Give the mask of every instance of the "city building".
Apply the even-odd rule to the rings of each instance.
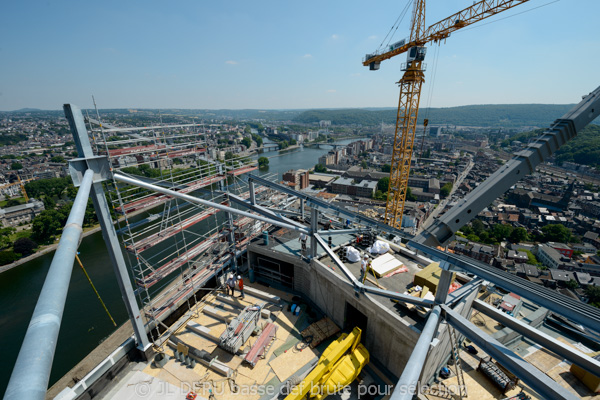
[[[339,178],[331,184],[332,193],[339,194],[344,194],[354,196],[372,198],[375,193],[377,186],[377,182],[371,181],[365,181],[358,183],[351,179],[347,178]]]
[[[3,227],[7,227],[16,226],[22,223],[29,223],[44,210],[44,206],[43,202],[33,199],[28,203],[11,207],[0,209],[0,222]]]
[[[309,186],[309,176],[308,171],[303,169],[297,170],[289,170],[283,174],[283,181],[291,187],[296,190],[300,190],[304,189]]]

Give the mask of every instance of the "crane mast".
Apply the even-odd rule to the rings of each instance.
[[[397,229],[401,229],[406,198],[418,115],[421,90],[424,79],[425,64],[423,63],[426,52],[425,44],[431,41],[438,42],[449,37],[452,32],[528,1],[529,0],[482,0],[425,29],[425,0],[415,0],[411,23],[411,32],[409,40],[396,43],[390,50],[383,53],[367,54],[363,62],[364,66],[369,66],[370,70],[378,70],[381,62],[403,53],[407,52],[407,62],[402,64],[403,77],[397,83],[400,88],[400,94],[396,122],[385,217],[388,224]]]
[[[400,87],[400,92],[395,131],[390,173],[388,195],[385,217],[387,223],[396,228],[400,229],[408,187],[408,183],[420,100],[421,88],[424,81],[424,67],[423,63],[426,47],[414,46],[409,51],[407,62],[403,67],[404,75],[398,83]],[[411,43],[423,34],[425,22],[425,0],[416,0],[411,25]]]

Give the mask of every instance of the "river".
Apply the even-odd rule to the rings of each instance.
[[[66,304],[49,383],[49,387],[65,374],[109,335],[116,330],[101,305],[80,268],[76,265],[73,270]],[[4,393],[25,333],[54,254],[50,253],[34,259],[22,265],[0,274],[0,325],[2,329],[2,341],[4,349],[0,366],[0,393]],[[97,289],[117,324],[122,325],[127,319],[127,315],[106,249],[102,234],[98,232],[83,239],[80,248],[80,258]],[[268,157],[270,161],[268,169],[257,171],[258,175],[263,175],[276,173],[280,179],[282,174],[291,169],[307,169],[314,166],[327,149],[323,147],[299,148],[287,151],[271,151],[258,155]],[[349,139],[336,142],[336,144],[348,144],[359,139]]]

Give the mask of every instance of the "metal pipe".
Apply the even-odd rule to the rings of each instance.
[[[242,198],[228,192],[227,194],[230,200],[235,202],[240,205],[255,212],[263,215],[269,218],[274,218],[284,223],[292,224],[301,228],[305,228],[305,226],[295,221],[278,214],[282,210],[273,210],[269,208],[264,207],[258,204],[253,204]]]
[[[256,205],[255,192],[254,182],[250,181],[248,183],[249,186],[250,202],[252,205]]]
[[[315,258],[317,255],[317,236],[315,232],[317,232],[318,228],[318,211],[314,206],[311,210],[311,221],[310,219],[311,227],[311,247],[310,252],[311,258]]]
[[[16,362],[5,394],[4,400],[38,399],[43,400],[45,397],[67,295],[75,258],[82,233],[82,225],[94,174],[89,168],[85,173],[65,226],[31,319]]]
[[[412,400],[414,396],[419,391],[418,382],[420,376],[426,359],[431,342],[436,332],[441,312],[440,306],[435,306],[432,310],[415,346],[398,382],[390,398],[392,400]]]
[[[317,232],[321,235],[328,235],[349,234],[357,234],[365,232],[369,230],[365,228],[357,228],[353,229],[348,229],[328,230],[320,230]]]
[[[268,218],[267,218],[216,203],[208,201],[160,187],[155,185],[146,183],[136,179],[119,174],[114,174],[114,179],[121,182],[144,188],[170,196],[182,199],[192,203],[201,204],[205,206],[215,208],[220,210],[247,217],[274,225],[309,234],[309,230]]]

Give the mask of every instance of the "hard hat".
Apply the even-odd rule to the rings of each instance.
[[[229,278],[233,278],[233,274],[231,272],[229,275]]]
[[[368,257],[368,255],[365,254],[364,257],[366,260]]]
[[[242,278],[241,277],[239,274],[237,277],[238,280]]]

